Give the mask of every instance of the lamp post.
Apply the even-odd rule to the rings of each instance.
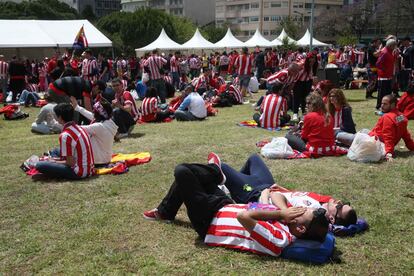
[[[314,14],[315,0],[312,0],[311,9],[310,27],[310,38],[309,49],[311,52],[313,44],[313,42],[312,44],[313,40],[313,28],[314,18]]]

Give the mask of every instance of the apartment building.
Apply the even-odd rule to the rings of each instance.
[[[201,26],[215,21],[215,0],[121,0],[122,10],[128,12],[132,12],[139,8],[146,7],[162,10],[170,14],[178,16],[186,17],[193,21],[197,25]]]
[[[223,0],[216,0],[216,25],[220,26],[224,24],[229,24],[232,29],[238,30],[237,35],[239,39],[245,40],[251,37],[258,27],[267,39],[274,39],[278,34],[278,28],[281,21],[290,16],[293,20],[298,22],[302,26],[304,31],[309,26],[311,11],[311,6],[312,0]],[[315,0],[315,17],[328,13],[332,9],[338,8],[342,6],[344,2],[343,0]]]

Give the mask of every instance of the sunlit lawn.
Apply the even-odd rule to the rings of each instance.
[[[356,237],[337,239],[337,248],[343,252],[342,263],[316,266],[280,259],[264,257],[223,249],[206,247],[196,239],[196,233],[190,228],[183,207],[177,218],[184,223],[174,224],[147,221],[142,218],[143,211],[157,206],[173,180],[173,169],[180,162],[205,162],[210,151],[218,153],[223,161],[239,168],[250,154],[258,151],[255,145],[257,141],[275,136],[283,136],[285,132],[270,132],[266,130],[238,127],[235,123],[252,118],[253,110],[250,104],[220,110],[217,117],[211,117],[204,122],[151,124],[140,125],[135,128],[133,137],[114,145],[115,152],[127,153],[141,151],[149,151],[153,158],[150,163],[134,167],[126,174],[118,176],[106,176],[75,182],[33,182],[19,168],[20,164],[32,154],[39,154],[56,145],[58,136],[40,136],[30,133],[30,126],[39,109],[29,109],[30,118],[15,122],[0,120],[0,273],[11,274],[29,274],[33,273],[52,274],[60,273],[71,274],[123,273],[154,274],[391,274],[413,275],[414,271],[414,210],[414,158],[400,142],[397,148],[397,156],[394,163],[364,164],[350,162],[346,156],[308,160],[265,160],[279,183],[291,188],[316,191],[351,201],[359,215],[367,219],[371,227],[369,231]],[[375,100],[365,101],[363,91],[347,91],[358,128],[372,128],[378,118],[374,114]],[[414,133],[414,123],[410,120],[409,129]]]

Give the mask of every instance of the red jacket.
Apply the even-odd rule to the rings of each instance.
[[[408,121],[406,117],[400,112],[396,109],[394,109],[389,112],[385,114],[380,118],[375,126],[368,135],[375,136],[379,137],[380,141],[384,142],[385,148],[386,153],[390,153],[394,154],[394,148],[399,142],[402,138],[404,140],[405,144],[410,151],[414,151],[414,142],[407,128]]]
[[[397,107],[398,110],[404,114],[404,116],[406,116],[408,120],[413,120],[414,118],[414,94],[410,95],[406,92],[401,96],[401,97],[398,102]]]
[[[378,70],[378,78],[386,78],[390,79],[393,77],[394,73],[394,69],[395,57],[393,54],[392,50],[388,49],[390,48],[385,47],[381,52],[376,64],[376,66]]]
[[[301,134],[302,139],[306,141],[309,146],[316,148],[322,148],[331,147],[335,145],[334,131],[333,128],[334,121],[331,116],[329,124],[325,125],[325,116],[321,113],[315,112],[311,112],[304,116],[304,123],[303,128]]]

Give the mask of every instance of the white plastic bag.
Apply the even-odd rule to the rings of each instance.
[[[149,81],[149,74],[145,72],[142,74],[142,81],[145,83]]]
[[[262,147],[261,151],[261,155],[265,157],[265,158],[274,159],[281,159],[286,158],[294,154],[293,149],[289,146],[288,141],[286,138],[282,137],[274,137],[271,142]]]
[[[364,133],[358,132],[355,137],[348,151],[347,155],[350,160],[360,162],[377,162],[381,160],[385,155],[385,148],[383,143],[379,141],[377,137],[373,137],[368,135]]]

